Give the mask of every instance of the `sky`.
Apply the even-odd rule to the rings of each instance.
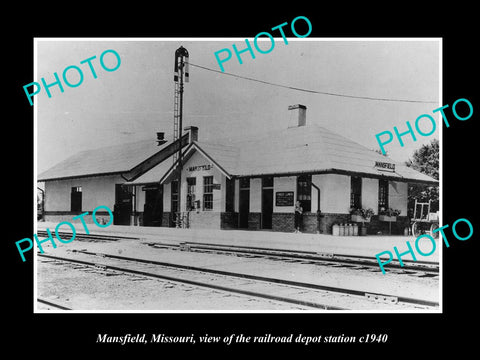
[[[263,55],[254,49],[255,60],[248,52],[241,54],[243,65],[234,56],[223,64],[225,72],[278,84],[316,91],[368,97],[431,101],[435,103],[388,102],[317,94],[273,86],[190,66],[190,82],[185,84],[183,126],[193,125],[199,127],[199,140],[235,139],[260,135],[288,127],[288,105],[301,104],[307,106],[307,123],[323,126],[371,149],[379,149],[375,134],[398,127],[399,131],[407,131],[406,120],[414,126],[416,118],[423,114],[431,114],[437,120],[437,129],[433,135],[427,137],[417,136],[416,143],[408,136],[403,137],[406,146],[402,147],[396,140],[385,146],[389,156],[394,160],[402,162],[410,158],[415,150],[439,136],[440,115],[431,112],[441,105],[441,42],[437,39],[355,39],[289,38],[286,45],[280,36],[271,52]],[[54,71],[61,78],[64,69],[71,65],[81,67],[84,77],[83,82],[77,87],[64,86],[63,94],[56,85],[50,88],[52,97],[48,98],[44,90],[34,97],[36,117],[37,151],[37,173],[42,172],[79,151],[147,139],[155,143],[156,132],[163,131],[167,137],[173,133],[173,112],[174,86],[173,75],[175,50],[182,45],[188,50],[190,63],[221,71],[213,53],[225,48],[232,50],[232,43],[242,50],[246,47],[244,38],[204,39],[74,39],[36,39],[36,69],[33,81],[40,82],[43,77],[47,84],[54,82]],[[100,55],[109,48],[120,54],[121,64],[117,70],[108,73],[101,67],[99,61]],[[79,63],[95,55],[92,63],[98,77],[94,79],[88,65]],[[116,63],[114,56],[108,53],[104,57],[106,66],[113,67]],[[73,84],[79,80],[74,70],[68,72],[68,78]],[[268,49],[271,44],[267,37],[266,43],[258,42],[261,49]],[[421,127],[425,133],[431,128],[425,123]]]

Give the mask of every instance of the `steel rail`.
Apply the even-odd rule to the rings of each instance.
[[[433,307],[438,307],[440,303],[427,300],[373,293],[366,291],[316,284],[261,276],[227,271],[187,265],[169,263],[152,260],[135,258],[97,252],[81,251],[73,250],[76,252],[83,254],[128,261],[155,265],[179,269],[196,271],[252,280],[280,284],[290,286],[298,287],[344,294],[366,298],[364,297],[392,298],[396,298],[398,302],[409,304]],[[81,260],[66,258],[67,261],[74,261],[83,262]],[[115,269],[108,265],[106,267],[115,270],[122,271],[122,268]],[[43,256],[55,258],[50,255],[40,254]],[[94,266],[99,266],[95,263],[90,263]]]
[[[226,253],[248,254],[269,257],[275,257],[289,259],[294,259],[325,262],[333,262],[378,268],[378,263],[376,258],[358,255],[352,255],[328,253],[324,253],[309,251],[281,249],[277,249],[231,245],[202,243],[186,242],[178,244],[172,244],[153,242],[151,243],[146,243],[150,246],[159,248],[163,247],[174,248],[182,248],[182,245],[192,250],[199,249],[213,252],[218,251]],[[416,262],[412,260],[401,260],[408,265],[401,266],[400,263],[391,263],[386,266],[389,267],[411,271],[435,274],[439,273],[438,263],[422,262]]]
[[[280,249],[224,244],[209,243],[189,242],[188,241],[177,244],[157,242],[147,242],[146,244],[153,247],[181,248],[184,244],[191,249],[207,250],[212,252],[221,251],[225,253],[249,254],[267,257],[275,257],[287,259],[295,259],[325,262],[333,262],[378,268],[377,258],[368,256],[309,251],[302,250]],[[403,266],[395,259],[386,266],[386,269],[391,268],[409,271],[422,272],[437,275],[439,274],[439,263],[433,262],[408,260],[401,260],[405,265]],[[141,240],[137,237],[96,234],[81,234],[77,233],[76,238],[81,239],[85,239],[114,241],[123,239],[134,240]],[[59,235],[71,236],[73,233],[65,232],[59,232]],[[38,235],[47,236],[47,233],[43,231],[37,231]]]
[[[52,302],[44,299],[38,298],[37,297],[37,302],[41,303],[58,308],[62,310],[71,310],[73,309],[57,304]]]
[[[223,291],[245,295],[288,303],[327,310],[347,310],[349,309],[340,307],[307,301],[288,298],[286,297],[233,288],[225,286],[210,284],[198,281],[164,275],[157,274],[140,270],[130,269],[112,265],[103,264],[82,260],[55,256],[43,254],[36,254],[39,256],[67,262],[72,262],[94,267],[101,267],[104,269],[108,269],[121,272],[128,273],[161,279],[176,282]],[[129,261],[143,262],[137,259]]]
[[[75,238],[88,239],[95,239],[112,241],[123,240],[140,240],[140,238],[135,236],[126,236],[114,235],[94,234],[90,233],[90,234],[76,232],[76,234]],[[73,233],[71,232],[58,232],[58,233],[63,239],[63,236],[70,237],[71,237]],[[43,236],[48,236],[47,232],[43,230],[38,230],[36,235]]]

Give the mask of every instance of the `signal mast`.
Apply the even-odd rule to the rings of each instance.
[[[173,138],[174,144],[177,140],[177,150],[173,156],[173,162],[174,164],[178,162],[176,169],[177,185],[177,189],[178,195],[176,209],[172,209],[172,212],[177,213],[177,228],[179,225],[180,221],[179,221],[181,213],[181,174],[183,166],[182,161],[182,129],[183,107],[183,91],[184,81],[189,82],[188,60],[189,56],[188,51],[182,46],[175,51],[174,78],[175,85],[174,96],[174,121]]]

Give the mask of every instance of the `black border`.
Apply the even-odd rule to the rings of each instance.
[[[5,272],[4,311],[8,315],[6,344],[9,349],[22,353],[28,351],[47,353],[50,357],[90,355],[95,357],[100,350],[112,355],[127,351],[137,354],[147,351],[161,358],[204,349],[211,355],[229,350],[281,352],[288,347],[300,354],[307,352],[319,355],[326,351],[357,350],[375,356],[389,356],[395,353],[416,355],[422,352],[432,355],[450,348],[465,351],[475,345],[475,323],[469,321],[476,312],[476,261],[478,246],[478,213],[475,209],[477,159],[475,148],[476,125],[480,108],[475,83],[479,78],[476,45],[474,8],[464,4],[435,5],[422,7],[417,4],[399,3],[377,6],[360,3],[354,5],[343,3],[337,8],[327,7],[320,2],[311,10],[296,4],[277,4],[265,10],[242,3],[197,4],[197,8],[187,4],[176,4],[170,9],[167,4],[154,3],[150,6],[112,3],[103,9],[97,4],[58,8],[53,5],[35,4],[16,12],[10,8],[15,18],[3,32],[9,36],[6,44],[9,51],[3,56],[8,63],[5,107],[8,115],[4,119],[4,194],[3,224],[7,231],[4,247],[8,267]],[[33,113],[26,100],[22,86],[33,81],[33,37],[227,37],[250,37],[300,15],[308,17],[313,25],[312,37],[443,37],[443,104],[451,104],[459,98],[467,98],[474,106],[474,116],[466,122],[451,120],[451,127],[443,129],[443,224],[452,224],[457,218],[467,218],[472,222],[475,230],[473,237],[467,241],[450,240],[450,248],[444,248],[444,314],[150,314],[77,314],[61,315],[33,314],[33,268],[31,255],[22,263],[13,242],[33,235],[33,207]],[[336,344],[318,346],[237,344],[229,347],[220,344],[185,346],[171,345],[127,346],[94,344],[97,334],[104,332],[116,334],[133,333],[168,333],[174,335],[207,334],[220,336],[243,333],[251,336],[269,333],[273,335],[303,334],[307,335],[330,334],[361,335],[368,332],[389,334],[388,344]]]

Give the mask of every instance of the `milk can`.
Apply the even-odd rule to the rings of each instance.
[[[346,231],[346,235],[349,236],[353,236],[353,227],[351,223],[348,223],[347,226]]]
[[[339,235],[341,236],[345,236],[345,226],[344,224],[340,224],[339,227]]]
[[[358,236],[358,224],[356,223],[354,223],[352,227],[353,227],[353,236]]]
[[[337,236],[339,236],[339,226],[338,224],[334,224],[332,227],[332,235]]]

